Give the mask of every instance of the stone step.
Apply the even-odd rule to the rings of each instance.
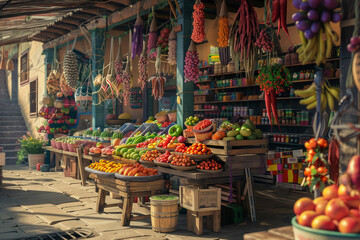
[[[3,126],[8,125],[17,125],[26,126],[26,125],[23,119],[19,120],[5,120],[0,117],[0,126],[5,125]]]
[[[6,154],[6,158],[11,157],[17,157],[17,154],[18,150],[4,150],[3,152]]]
[[[6,157],[5,162],[6,165],[16,165],[16,163],[18,159],[17,155],[16,157]]]
[[[0,131],[13,130],[23,131],[27,131],[27,128],[25,124],[15,124],[11,125],[0,125]]]
[[[0,130],[0,138],[7,135],[12,134],[18,136],[16,135],[21,135],[21,136],[27,133],[25,132],[27,131],[15,130],[16,131],[12,130]]]
[[[0,115],[0,121],[10,120],[11,121],[16,121],[23,120],[23,117],[21,115],[17,116],[6,116]]]
[[[4,144],[13,144],[17,143],[17,142],[20,137],[20,136],[18,137],[0,137],[0,146],[2,146]]]
[[[4,148],[3,149],[3,151],[10,150],[15,150],[19,148],[20,148],[20,143],[16,142],[18,143],[6,144],[0,144],[0,147]]]
[[[3,116],[21,116],[22,118],[22,113],[19,111],[1,111],[0,109],[0,114],[1,118]]]

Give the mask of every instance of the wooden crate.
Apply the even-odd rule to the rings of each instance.
[[[254,154],[263,154],[267,153],[268,149],[268,139],[258,139],[254,140],[232,140],[228,141],[220,140],[208,140],[201,142],[207,145],[211,150],[214,154],[223,155],[231,155]],[[192,144],[192,143],[196,142],[195,139],[187,139],[187,142]]]
[[[233,171],[242,170],[246,168],[252,168],[250,169],[258,168],[262,168],[264,164],[266,157],[264,154],[245,154],[241,155],[230,156],[226,155],[218,155],[217,158],[225,162],[226,169],[230,170],[230,167]]]
[[[185,131],[184,129],[183,134],[185,138],[195,138],[195,136],[193,132],[191,131]]]
[[[187,185],[189,186],[180,186],[180,206],[192,211],[206,211],[221,210],[221,188],[204,189],[200,189],[195,186]]]

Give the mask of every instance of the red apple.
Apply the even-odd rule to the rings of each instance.
[[[325,214],[332,219],[339,221],[343,218],[348,216],[349,214],[349,210],[345,203],[339,199],[334,199],[330,200],[325,209]]]
[[[339,222],[339,226],[338,228],[341,233],[356,233],[360,232],[360,222],[358,219],[350,217],[345,217]]]
[[[331,218],[327,216],[323,215],[318,215],[320,216],[315,217],[311,224],[311,227],[315,229],[320,229],[324,230],[335,231],[336,229],[336,227]]]
[[[304,226],[311,227],[311,224],[314,218],[318,216],[315,211],[307,210],[309,211],[306,211],[300,214],[300,215],[297,220],[300,225]]]
[[[296,215],[300,215],[301,213],[305,211],[310,210],[314,211],[315,209],[315,205],[311,199],[309,198],[304,197],[299,199],[295,202],[293,209]]]

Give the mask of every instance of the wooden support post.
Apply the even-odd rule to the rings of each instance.
[[[105,50],[103,48],[103,43],[105,40],[105,31],[96,29],[91,32],[92,50],[92,83],[95,78],[99,73],[102,74],[103,63],[103,58],[105,54]],[[92,94],[92,101],[93,102],[92,109],[92,125],[93,129],[100,127],[101,129],[104,127],[105,121],[104,105],[103,103],[96,105],[93,104],[98,102],[98,97],[96,94]],[[93,93],[97,91],[101,87],[93,85],[92,90]]]
[[[193,2],[191,1],[180,0],[179,5],[182,13],[182,16],[177,10],[177,21],[178,25],[182,25],[182,31],[177,33],[177,97],[177,124],[183,126],[185,119],[193,114],[193,83],[184,83],[184,61],[186,53],[191,41],[190,37],[192,29],[192,20]]]
[[[124,226],[128,226],[130,223],[131,219],[131,215],[133,202],[133,198],[129,197],[125,197],[124,199],[121,220],[121,225]]]
[[[198,216],[196,217],[195,218],[195,234],[198,235],[202,235],[203,233],[203,216]]]
[[[251,217],[251,221],[254,222],[256,222],[256,216],[255,205],[255,201],[253,192],[253,180],[250,169],[249,168],[245,168],[246,181],[247,191],[248,191],[249,207]]]
[[[78,163],[80,175],[81,182],[82,186],[85,186],[86,184],[86,180],[85,171],[83,163],[82,154],[82,150],[79,148],[76,149],[77,155]]]
[[[96,212],[101,213],[104,211],[106,195],[107,191],[103,189],[99,188],[97,203],[96,208]]]

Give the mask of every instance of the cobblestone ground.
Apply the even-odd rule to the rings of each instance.
[[[94,234],[91,239],[167,239],[171,240],[186,239],[242,239],[245,233],[261,231],[271,228],[289,225],[292,214],[292,205],[296,199],[307,194],[303,192],[292,192],[267,185],[255,184],[256,191],[257,223],[252,223],[247,220],[240,224],[222,226],[220,233],[209,232],[205,228],[203,236],[197,236],[186,230],[186,215],[180,214],[177,231],[167,234],[152,232],[150,219],[139,221],[132,221],[130,227],[124,227],[120,226],[121,209],[117,207],[106,208],[105,213],[99,214],[95,212],[95,208],[97,196],[93,182],[89,181],[87,186],[81,186],[80,181],[72,178],[65,178],[62,172],[46,172],[30,171],[24,167],[7,167],[3,170],[4,179],[0,188],[0,239],[15,239],[79,228],[86,228],[91,230]],[[134,204],[134,213],[146,213],[146,209],[141,208]],[[107,197],[107,203],[116,203],[118,200]]]

